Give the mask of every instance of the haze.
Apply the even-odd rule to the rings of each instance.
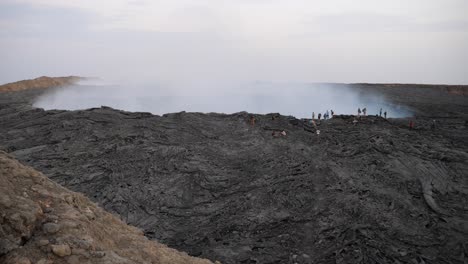
[[[113,83],[127,84],[126,95],[132,96],[129,90],[139,87],[154,87],[144,91],[156,97],[163,91],[170,94],[208,96],[215,93],[228,94],[247,83],[264,82],[284,85],[280,90],[285,93],[296,94],[292,84],[327,82],[341,83],[366,82],[468,84],[468,2],[464,0],[385,0],[377,1],[321,0],[317,1],[295,0],[165,0],[154,1],[136,0],[73,1],[56,0],[2,0],[0,4],[0,84],[40,76],[60,76],[75,75],[100,77]],[[243,111],[241,102],[237,108]],[[253,90],[257,86],[247,85]],[[134,98],[146,95],[138,94]]]

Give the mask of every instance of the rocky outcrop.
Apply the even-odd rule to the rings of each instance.
[[[65,189],[31,168],[24,166],[0,150],[0,263],[25,263],[38,263],[42,264],[53,263],[179,263],[190,263],[207,264],[212,262],[191,257],[153,241],[149,241],[139,229],[128,226],[112,215],[99,208],[82,195]]]
[[[86,79],[84,78],[75,76],[61,77],[51,77],[44,76],[29,80],[24,80],[16,82],[0,85],[0,92],[10,92],[26,90],[31,89],[39,89],[52,88],[62,86],[70,85],[75,83],[81,80]]]

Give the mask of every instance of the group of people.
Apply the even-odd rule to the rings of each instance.
[[[379,116],[382,117],[382,108],[380,108]],[[384,113],[384,117],[386,120],[387,116],[387,111],[385,111]]]
[[[365,117],[367,114],[367,109],[365,108],[364,107],[361,111],[361,108],[358,108],[358,116],[361,116],[362,113]]]
[[[323,119],[326,120],[332,118],[333,118],[334,114],[334,111],[332,110],[328,111],[327,109],[326,111],[323,115]],[[316,119],[321,120],[322,116],[321,112],[320,114],[319,112],[317,116],[318,118]],[[312,115],[312,120],[315,120],[315,112],[313,112]]]
[[[323,121],[324,120],[326,120],[332,118],[335,114],[333,110],[328,111],[327,109],[326,111],[322,116],[322,113],[318,113],[317,118],[319,120],[321,120],[323,116]],[[359,117],[363,116],[367,116],[367,108],[363,107],[365,108],[358,108],[357,115]],[[380,108],[379,115],[381,117],[387,118],[387,111],[384,111],[384,113],[382,108]],[[312,120],[315,120],[315,112],[313,112],[312,115]]]
[[[361,115],[363,116],[367,116],[367,108],[363,108],[361,111],[361,107],[360,109],[359,107],[357,113],[358,117],[361,117]],[[383,113],[385,120],[387,117],[387,111],[383,112],[382,108],[380,108],[379,115],[381,118]]]

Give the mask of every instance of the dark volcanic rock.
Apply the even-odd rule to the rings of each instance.
[[[131,113],[104,107],[82,111],[46,111],[9,104],[0,104],[0,145],[17,158],[42,171],[52,179],[74,190],[85,194],[109,211],[117,213],[128,223],[142,228],[147,236],[194,255],[230,263],[439,263],[443,262],[462,263],[467,254],[468,222],[468,131],[465,121],[467,100],[464,96],[460,107],[455,109],[453,114],[438,120],[436,131],[430,129],[431,117],[417,117],[415,130],[407,130],[408,119],[387,120],[377,117],[365,117],[353,126],[353,118],[339,117],[319,123],[320,137],[309,122],[282,116],[274,119],[269,115],[256,115],[257,122],[253,127],[248,124],[249,113],[240,113],[229,115],[189,113],[179,113],[157,116],[145,113]],[[273,137],[271,132],[285,130],[286,137]],[[412,107],[425,105],[425,101]]]

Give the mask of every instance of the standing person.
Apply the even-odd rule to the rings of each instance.
[[[321,113],[318,113],[318,120],[322,119],[321,118]]]
[[[380,108],[379,116],[382,117],[382,108]]]
[[[312,116],[312,120],[316,119],[315,118],[315,113],[313,111]]]
[[[334,111],[333,110],[329,111],[331,112],[331,118],[335,117],[334,116]]]
[[[329,111],[327,109],[326,112],[327,120],[329,117]]]
[[[358,108],[358,116],[362,115],[361,114],[361,110],[362,109]]]
[[[387,112],[385,110],[384,115],[385,120],[387,117]]]
[[[363,108],[363,115],[366,116],[367,109],[365,108]]]
[[[250,125],[253,126],[255,125],[255,121],[256,121],[254,116],[252,114],[250,117]]]

